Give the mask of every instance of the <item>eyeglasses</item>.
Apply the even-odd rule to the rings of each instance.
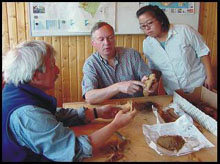
[[[153,20],[147,22],[149,23],[140,24],[140,29],[144,30],[146,27],[151,28],[156,20],[157,19],[153,19]]]

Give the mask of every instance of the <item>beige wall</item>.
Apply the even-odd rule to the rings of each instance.
[[[94,50],[91,45],[89,36],[67,36],[45,37],[31,37],[29,30],[28,7],[28,2],[2,2],[2,46],[3,54],[18,43],[25,40],[44,40],[49,43],[53,45],[58,53],[56,57],[56,63],[60,70],[60,74],[58,79],[56,83],[55,89],[48,92],[50,94],[56,97],[58,101],[58,106],[62,106],[62,102],[78,101],[82,101],[81,81],[82,79],[82,68],[85,60]],[[217,76],[217,2],[200,2],[200,16],[199,31],[203,36],[207,43],[211,51],[211,61],[215,71],[215,76]],[[116,46],[130,47],[135,49],[140,52],[144,60],[147,61],[143,55],[142,48],[142,42],[144,38],[144,35],[116,35]]]

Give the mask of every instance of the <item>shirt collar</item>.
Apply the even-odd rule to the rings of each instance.
[[[173,24],[170,24],[170,28],[169,28],[167,40],[169,40],[173,35],[177,34],[177,31],[175,29]]]
[[[114,58],[115,60],[115,64],[116,66],[119,62],[119,53],[116,48],[116,54]],[[104,64],[108,64],[108,61],[105,59],[97,52],[99,58]]]

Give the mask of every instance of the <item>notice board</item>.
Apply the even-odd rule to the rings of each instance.
[[[187,24],[193,27],[198,31],[199,11],[199,2],[30,2],[29,5],[30,30],[31,36],[60,36],[83,35],[90,35],[90,31],[95,22],[102,21],[107,22],[112,25],[115,30],[115,34],[143,34],[143,31],[139,27],[139,23],[136,17],[136,11],[141,7],[148,4],[157,5],[163,9],[168,17],[171,24],[174,23]]]

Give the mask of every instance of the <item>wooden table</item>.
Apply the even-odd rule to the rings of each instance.
[[[177,157],[175,156],[168,156],[164,155],[164,156],[159,155],[156,151],[149,147],[145,140],[143,133],[142,125],[147,124],[151,125],[156,124],[156,119],[152,111],[144,110],[138,110],[137,114],[133,120],[125,127],[124,127],[118,131],[130,141],[126,146],[123,152],[124,157],[118,161],[136,162],[135,161],[139,162],[143,161],[154,162],[161,162],[159,161],[168,162],[179,162],[177,161],[186,162],[205,162],[210,161],[217,162],[217,137],[212,134],[205,129],[203,129],[203,134],[209,141],[216,146],[212,148],[203,148],[196,152],[186,155]],[[149,101],[154,102],[164,107],[169,104],[172,100],[172,96],[151,96],[146,98],[142,97],[140,98],[124,99],[110,100],[105,102],[101,104],[121,104],[125,103],[129,100],[132,100],[136,102],[144,102]],[[89,124],[81,126],[71,127],[74,131],[77,136],[84,134],[90,134],[98,129],[99,129],[111,122],[111,120],[98,119]],[[102,162],[106,161],[107,157],[109,154],[102,149],[98,154],[91,158],[85,159],[82,161],[89,162],[102,161]],[[90,105],[84,102],[77,102],[73,103],[64,103],[63,106],[64,108],[71,107],[76,109],[83,106],[88,107],[96,107],[99,105]],[[110,144],[118,142],[119,138],[114,134],[106,143],[106,147]]]

